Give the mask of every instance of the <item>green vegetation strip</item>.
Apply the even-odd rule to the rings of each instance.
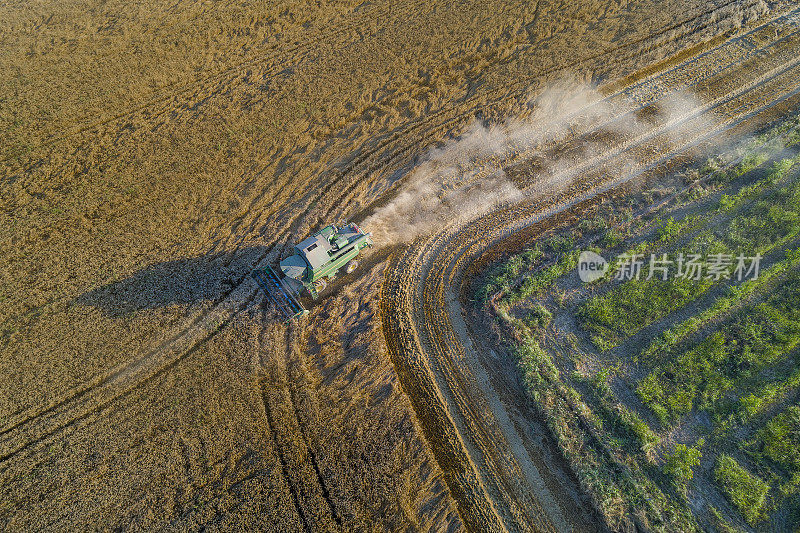
[[[645,404],[664,422],[675,422],[696,408],[703,410],[714,410],[727,392],[737,387],[743,379],[762,369],[775,363],[790,353],[800,342],[800,273],[794,271],[785,283],[780,286],[762,302],[743,309],[727,324],[678,357],[652,372],[637,385],[637,392]]]
[[[781,278],[789,273],[800,265],[800,249],[792,251],[788,249],[786,258],[773,265],[761,273],[757,279],[750,279],[740,285],[729,287],[726,295],[716,300],[712,306],[675,326],[666,330],[658,337],[636,358],[636,362],[647,361],[656,361],[665,359],[676,345],[722,314],[736,308],[741,302],[751,299],[756,295],[765,290]]]
[[[577,391],[563,383],[551,356],[542,348],[527,326],[513,320],[506,325],[514,329],[514,336],[520,339],[511,347],[527,392],[535,401],[563,453],[572,466],[582,486],[606,519],[612,530],[624,529],[625,521],[635,514],[647,529],[663,530],[675,527],[682,531],[694,531],[699,530],[687,508],[667,497],[641,468],[636,461],[627,460],[608,447],[609,441],[603,430],[602,423],[583,400]]]
[[[788,395],[791,391],[800,387],[800,361],[796,360],[794,371],[787,377],[779,376],[777,380],[773,382],[769,382],[757,391],[740,397],[737,413],[741,418],[745,422],[763,413],[767,408]]]
[[[756,190],[762,190],[766,184],[774,185],[781,181],[800,160],[799,156],[776,163],[766,178],[730,197],[724,196],[717,213],[737,209],[741,211],[725,228],[725,233],[720,237],[706,230],[676,252],[688,257],[692,253],[723,254],[735,257],[739,254],[751,255],[768,253],[795,238],[800,232],[800,173],[795,170],[786,186],[767,192],[757,201],[750,200]],[[603,351],[612,348],[642,329],[696,299],[722,280],[708,279],[693,280],[680,278],[664,280],[656,277],[652,279],[634,279],[621,283],[605,293],[592,298],[582,305],[577,314],[583,328],[591,333],[594,344]]]

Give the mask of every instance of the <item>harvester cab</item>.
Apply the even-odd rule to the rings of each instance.
[[[298,300],[298,293],[305,288],[315,301],[327,285],[328,281],[332,280],[343,267],[348,274],[352,272],[358,265],[356,258],[364,247],[373,247],[371,233],[364,233],[355,222],[339,226],[330,225],[297,244],[294,248],[295,253],[279,262],[281,276],[270,266],[253,271],[253,276],[277,307],[289,319],[309,313]]]

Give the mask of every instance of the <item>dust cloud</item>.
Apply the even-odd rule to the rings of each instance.
[[[629,175],[642,168],[643,162],[623,149],[629,142],[657,135],[668,147],[685,145],[698,129],[705,129],[711,116],[700,112],[704,105],[688,91],[658,95],[657,104],[649,106],[632,98],[606,98],[596,88],[566,78],[552,84],[525,105],[522,114],[498,124],[486,125],[476,121],[461,135],[430,151],[412,171],[395,197],[364,220],[361,225],[372,232],[377,245],[407,242],[450,225],[469,221],[498,207],[534,195],[551,194],[601,164],[609,175]],[[534,162],[532,183],[521,190],[508,178],[505,169],[527,162]],[[633,112],[648,107],[649,113]]]
[[[550,88],[528,105],[528,117],[514,118],[500,124],[485,125],[476,121],[461,135],[430,151],[420,164],[414,169],[397,195],[390,203],[378,209],[361,224],[372,231],[376,244],[389,244],[409,241],[455,222],[462,222],[476,217],[500,205],[521,199],[523,194],[508,178],[502,168],[502,163],[510,157],[546,140],[556,140],[568,131],[567,123],[557,118],[566,112],[580,110],[591,110],[598,99],[594,92],[573,86],[569,91],[563,82]]]

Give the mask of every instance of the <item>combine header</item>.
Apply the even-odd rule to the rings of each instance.
[[[353,222],[339,228],[334,225],[330,225],[296,245],[294,249],[295,253],[280,261],[280,269],[284,277],[280,277],[271,266],[256,270],[251,274],[285,317],[291,319],[308,313],[297,298],[299,291],[305,288],[315,301],[327,285],[327,281],[333,279],[342,267],[349,274],[357,267],[358,263],[355,259],[364,247],[372,247],[371,233],[365,233]]]
[[[294,293],[283,281],[271,267],[267,266],[266,268],[253,271],[252,275],[264,290],[280,312],[288,319],[303,316],[308,313],[298,300]]]

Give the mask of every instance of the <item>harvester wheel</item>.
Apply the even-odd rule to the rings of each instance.
[[[357,260],[352,260],[347,263],[346,268],[346,273],[349,274],[353,272],[358,266],[358,264],[359,264]]]

